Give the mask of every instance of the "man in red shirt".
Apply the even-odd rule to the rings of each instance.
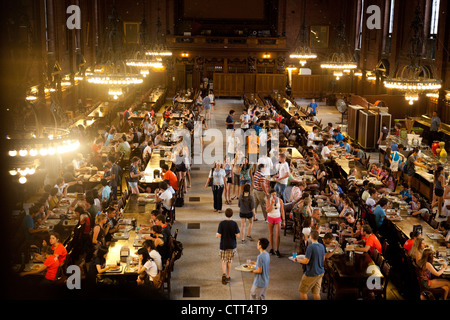
[[[163,179],[165,180],[169,180],[170,185],[175,191],[179,188],[177,176],[170,170],[167,164],[163,164],[161,168],[163,173]]]
[[[44,271],[46,271],[44,278],[49,282],[53,282],[56,278],[57,272],[58,272],[59,262],[58,258],[53,254],[53,249],[49,245],[47,248],[46,246],[46,250],[44,253],[45,258],[46,258],[43,264],[38,268],[34,270],[28,272],[24,272],[20,273],[20,276],[24,276],[29,275],[38,274]]]
[[[421,232],[418,230],[415,231],[410,233],[410,239],[409,239],[404,243],[403,248],[409,253],[413,246],[415,239],[421,237]]]
[[[364,225],[362,232],[362,234],[365,239],[365,246],[361,248],[355,248],[355,251],[364,252],[369,252],[369,250],[377,249],[377,251],[381,253],[382,251],[382,247],[380,241],[372,231],[372,228],[368,225]]]

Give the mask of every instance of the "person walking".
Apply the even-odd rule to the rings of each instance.
[[[308,107],[311,111],[310,110],[310,115],[317,116],[317,102],[316,104],[315,99],[312,99],[311,103],[308,106]]]
[[[231,264],[234,257],[236,253],[237,240],[240,236],[240,231],[237,223],[231,219],[233,215],[233,211],[230,207],[225,210],[225,219],[219,223],[218,229],[216,235],[217,238],[220,238],[220,252],[222,271],[222,284],[226,284],[230,282],[230,278]]]
[[[319,232],[316,230],[311,230],[310,237],[312,243],[306,248],[305,257],[301,258],[296,257],[293,261],[306,265],[306,269],[301,279],[299,287],[300,299],[303,300],[308,300],[308,292],[312,290],[314,300],[321,300],[320,296],[322,280],[325,272],[324,268],[325,254],[325,247],[318,242],[319,236]]]
[[[251,262],[257,267],[251,272],[255,274],[255,276],[250,293],[250,300],[265,300],[266,292],[269,282],[269,272],[270,256],[266,250],[269,244],[269,240],[265,238],[260,238],[257,244],[257,248],[260,252],[257,258],[256,262]]]
[[[274,255],[275,253],[278,257],[282,257],[279,251],[280,238],[281,226],[285,227],[285,216],[283,202],[277,195],[277,193],[273,188],[270,193],[270,197],[267,203],[267,208],[266,206],[267,214],[267,222],[269,230],[269,240],[271,248],[270,253]],[[274,234],[275,229],[275,248],[273,242]],[[274,252],[274,248],[276,249]]]
[[[240,213],[239,215],[241,219],[241,235],[242,243],[245,244],[245,223],[248,219],[248,223],[247,238],[248,240],[253,241],[253,238],[251,237],[251,233],[255,208],[255,202],[253,197],[250,193],[251,188],[250,184],[245,184],[243,190],[243,191],[238,200],[238,205],[240,209]]]
[[[225,178],[226,176],[226,172],[222,167],[219,161],[216,161],[214,166],[211,170],[207,181],[205,187],[211,186],[213,194],[214,204],[214,212],[222,213],[222,198],[223,192],[227,182]]]
[[[257,221],[256,214],[256,210],[259,205],[261,208],[265,221],[267,221],[266,199],[269,195],[267,189],[267,185],[266,178],[264,174],[264,170],[265,166],[264,164],[259,164],[256,171],[254,175],[253,184],[254,195],[255,201],[255,212],[254,221]]]

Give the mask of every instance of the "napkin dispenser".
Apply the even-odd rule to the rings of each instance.
[[[156,179],[160,178],[160,170],[156,169],[155,169],[153,173],[154,177],[154,179]]]
[[[421,233],[422,235],[423,233],[423,227],[420,225],[414,225],[413,228],[413,232],[415,233],[417,231]]]
[[[159,165],[162,169],[163,165],[165,165],[165,160],[161,159],[159,163]]]
[[[160,156],[163,157],[165,156],[165,150],[164,149],[160,149]]]
[[[120,260],[122,263],[126,263],[128,258],[130,255],[130,249],[126,246],[122,246],[120,250]]]

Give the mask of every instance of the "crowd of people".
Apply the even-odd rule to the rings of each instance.
[[[145,241],[145,248],[149,248],[150,255],[145,252],[139,251],[141,271],[137,280],[137,284],[152,283],[155,276],[151,263],[146,260],[154,260],[160,273],[169,257],[168,240],[171,235],[171,223],[169,213],[173,207],[177,191],[181,188],[185,194],[190,186],[190,161],[187,151],[188,147],[181,137],[174,141],[163,138],[169,126],[174,126],[173,115],[181,116],[183,120],[178,127],[186,129],[194,135],[193,120],[208,117],[211,106],[212,93],[202,97],[201,92],[180,92],[176,93],[172,103],[162,107],[164,111],[161,119],[157,117],[155,110],[147,108],[144,103],[136,103],[126,109],[120,117],[94,133],[81,125],[75,128],[83,145],[73,159],[61,163],[58,176],[52,184],[52,176],[47,175],[40,198],[29,210],[29,215],[22,211],[21,236],[17,238],[19,250],[29,257],[30,250],[40,253],[42,257],[55,255],[45,243],[51,242],[53,236],[48,227],[43,227],[54,209],[58,208],[69,193],[76,193],[78,197],[72,198],[67,210],[76,216],[77,225],[69,231],[60,223],[52,229],[60,231],[66,252],[71,252],[66,261],[80,266],[87,281],[94,283],[99,279],[98,275],[108,270],[105,264],[109,246],[114,239],[113,234],[118,231],[119,221],[124,218],[124,193],[136,201],[138,193],[148,193],[148,197],[154,197],[156,206],[151,219],[152,227],[149,231],[152,236]],[[162,180],[154,190],[140,183],[147,165],[151,159],[155,149],[161,146],[171,146],[170,161],[160,165]],[[104,172],[99,183],[87,184],[83,179],[85,173],[91,173],[92,169]],[[45,278],[50,283],[57,279],[55,268],[62,265],[48,265],[46,261],[47,271]],[[186,99],[193,99],[195,95],[195,101],[203,101],[204,113],[200,114],[194,103],[185,103]],[[30,272],[22,272],[20,276],[28,276]],[[39,270],[31,274],[43,272]]]
[[[320,285],[325,269],[322,257],[328,256],[324,246],[314,246],[334,239],[332,233],[324,231],[321,219],[321,210],[317,209],[319,200],[322,206],[332,206],[338,210],[341,230],[345,230],[361,247],[354,250],[364,252],[383,251],[380,237],[385,224],[386,212],[390,205],[385,195],[399,195],[411,206],[411,215],[421,217],[426,209],[428,213],[442,212],[444,191],[448,189],[441,166],[436,170],[434,199],[432,205],[425,205],[427,199],[412,191],[410,178],[415,165],[422,165],[416,148],[407,155],[403,155],[404,145],[390,145],[384,163],[367,164],[367,156],[357,143],[350,143],[339,127],[330,122],[323,128],[317,120],[317,105],[314,101],[308,107],[307,123],[313,126],[311,133],[302,132],[296,120],[301,117],[297,114],[291,117],[280,113],[268,98],[264,106],[248,105],[238,117],[235,110],[230,111],[225,121],[227,136],[226,156],[223,162],[216,161],[210,172],[205,187],[212,187],[214,202],[214,212],[222,212],[223,193],[227,206],[237,199],[240,226],[227,221],[228,230],[223,231],[224,223],[220,225],[217,233],[222,238],[220,246],[223,270],[222,283],[229,283],[229,265],[235,254],[239,237],[242,244],[253,240],[252,223],[257,219],[257,211],[259,206],[268,227],[268,234],[258,235],[258,246],[261,239],[267,240],[267,254],[282,257],[280,250],[280,230],[287,227],[286,220],[293,222],[300,239],[300,249],[298,254],[306,254],[306,259],[298,259],[306,268],[299,290],[301,299],[307,299],[307,293],[312,290],[315,299],[320,299]],[[334,160],[341,153],[356,164],[345,176]],[[294,161],[288,152],[278,152],[280,148],[293,145],[302,151],[303,159]],[[448,244],[450,239],[449,220],[441,223],[437,231],[445,236]],[[267,146],[263,144],[272,142],[268,138],[273,129],[279,129],[279,143]],[[307,180],[302,175],[295,177],[293,173],[299,162],[306,174],[313,176],[313,180]],[[438,280],[429,287],[439,286],[446,289],[445,300],[448,292],[448,280]],[[357,176],[362,179],[361,171],[365,176],[378,180],[377,184],[366,178],[360,186],[356,184]],[[365,210],[375,216],[375,222],[372,226],[367,217],[360,213]],[[390,133],[382,133],[379,142],[387,144]],[[225,211],[226,221],[230,220],[233,210],[228,207]],[[302,137],[290,140],[292,131],[301,132]],[[258,150],[264,147],[268,156]],[[317,236],[325,232],[325,238]],[[225,234],[228,241],[222,241]],[[408,178],[403,179],[403,171]],[[439,276],[435,271],[427,271]],[[275,123],[270,128],[268,123]],[[264,297],[265,292],[258,297]]]

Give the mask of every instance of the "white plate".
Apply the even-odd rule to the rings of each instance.
[[[305,257],[305,255],[297,255],[297,258],[300,259],[304,259]],[[294,259],[292,255],[291,257],[288,258],[293,261]]]

